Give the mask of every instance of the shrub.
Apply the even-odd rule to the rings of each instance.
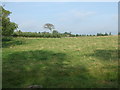
[[[2,36],[2,41],[10,41],[14,38],[11,37],[8,37],[4,36],[3,38]]]

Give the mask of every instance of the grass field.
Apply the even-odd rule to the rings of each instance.
[[[110,36],[98,37],[94,36],[96,37],[89,37],[67,38],[15,38],[11,41],[3,42],[2,56],[3,60],[2,59],[3,65],[3,88],[25,88],[31,85],[41,85],[45,88],[105,88],[113,88],[118,87],[118,56],[117,52],[118,48],[118,37],[116,36]]]

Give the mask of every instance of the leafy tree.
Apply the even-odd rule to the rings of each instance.
[[[118,32],[118,35],[120,35],[120,32]]]
[[[57,30],[53,30],[53,34],[58,34],[59,32]]]
[[[2,12],[1,16],[2,18],[2,35],[5,36],[11,36],[13,34],[14,30],[18,28],[18,25],[15,23],[10,21],[10,18],[8,16],[12,13],[10,11],[6,10],[1,6]]]
[[[106,33],[103,35],[108,36],[108,34]]]
[[[76,38],[77,37],[80,35],[76,34]]]
[[[71,32],[64,32],[64,33],[67,37],[71,36]]]
[[[110,31],[109,35],[112,35]]]
[[[44,28],[46,28],[50,30],[52,33],[54,28],[55,29],[54,25],[49,23],[46,23],[44,26]]]

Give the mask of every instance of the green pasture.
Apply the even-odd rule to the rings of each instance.
[[[3,45],[2,52],[2,72],[3,88],[25,88],[31,85],[41,85],[45,88],[117,88],[118,86],[118,50],[118,36],[85,36],[87,37],[63,38],[14,38],[10,41],[3,41],[2,44]]]

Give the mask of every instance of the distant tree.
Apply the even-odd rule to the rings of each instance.
[[[120,32],[118,32],[118,35],[120,35]]]
[[[97,33],[97,36],[102,36],[102,34],[101,33]]]
[[[18,35],[19,35],[23,32],[20,30],[17,31]]]
[[[64,34],[68,34],[68,32],[64,32]]]
[[[108,36],[107,32],[106,34],[105,32],[104,36]]]
[[[2,9],[2,15],[1,13],[2,21],[2,35],[5,36],[11,36],[13,34],[14,30],[18,28],[18,25],[15,23],[10,21],[10,18],[8,16],[12,13],[10,11],[6,10],[1,6],[0,8]]]
[[[41,33],[43,34],[49,34],[49,32],[45,32],[47,31],[43,32]]]
[[[53,34],[58,34],[59,32],[57,30],[53,30]]]
[[[77,37],[80,35],[76,34],[76,38]]]
[[[64,32],[64,34],[71,35],[71,32]]]
[[[110,31],[109,35],[112,35]]]
[[[44,26],[44,28],[49,29],[52,33],[54,28],[55,29],[54,25],[49,23],[46,23]]]
[[[87,36],[84,34],[82,34],[82,36]]]

